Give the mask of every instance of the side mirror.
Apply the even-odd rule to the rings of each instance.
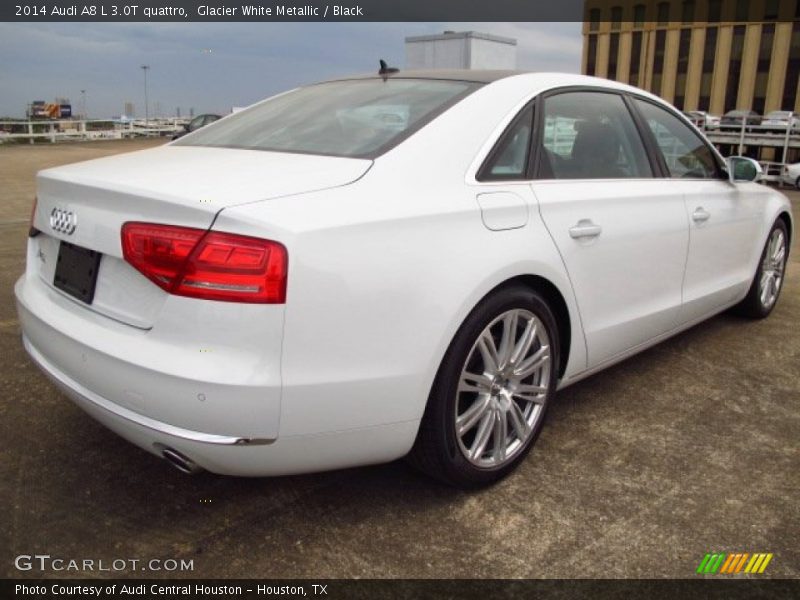
[[[758,162],[750,158],[738,156],[726,158],[727,170],[730,183],[754,182],[758,181],[763,174],[763,170]]]

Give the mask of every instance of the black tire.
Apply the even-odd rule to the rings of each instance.
[[[414,446],[408,457],[410,463],[434,478],[457,487],[470,488],[488,485],[500,480],[514,470],[530,451],[539,435],[549,406],[555,393],[560,353],[560,343],[554,315],[544,298],[537,292],[525,286],[515,285],[500,289],[484,299],[468,316],[453,339],[438,370]],[[459,381],[477,345],[479,336],[494,322],[509,311],[520,311],[524,314],[532,313],[543,327],[550,351],[549,368],[546,387],[543,380],[538,381],[546,391],[540,396],[537,420],[529,428],[530,433],[525,442],[518,440],[516,449],[505,458],[508,462],[494,467],[479,467],[468,460],[463,450],[464,434],[459,438],[456,432],[456,414],[460,395],[468,392],[459,392]],[[515,431],[508,439],[520,438]],[[517,404],[527,406],[523,400]],[[520,322],[520,328],[525,326],[525,322]],[[519,360],[520,369],[524,361]]]
[[[749,290],[747,296],[734,308],[734,312],[742,316],[755,319],[763,319],[771,313],[777,303],[783,284],[788,256],[789,240],[786,225],[782,219],[778,219],[773,226],[765,242],[764,247],[760,256],[758,266]],[[768,303],[763,302],[761,295],[762,290],[761,283],[765,268],[765,262],[771,241],[776,231],[782,232],[784,243],[784,254],[781,278],[774,299]]]

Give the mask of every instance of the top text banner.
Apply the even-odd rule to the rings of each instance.
[[[205,3],[185,0],[130,1],[110,0],[32,0],[27,2],[19,0],[4,0],[0,5],[0,22],[193,22],[347,21],[354,22],[422,22],[583,21],[583,0],[341,0],[337,3],[319,0],[232,2]]]

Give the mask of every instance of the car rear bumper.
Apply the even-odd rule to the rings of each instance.
[[[128,441],[157,456],[163,457],[165,449],[175,450],[200,468],[219,474],[242,476],[272,476],[322,471],[359,465],[384,463],[402,456],[409,450],[409,441],[414,439],[419,421],[408,422],[315,435],[288,436],[277,440],[217,435],[187,430],[147,418],[116,405],[86,389],[50,363],[31,343],[26,337],[22,337],[24,345],[31,358],[65,395],[96,420]]]
[[[92,414],[105,412],[130,426],[149,430],[156,434],[166,436],[173,441],[192,442],[221,445],[263,445],[273,443],[276,438],[264,438],[222,435],[193,431],[155,420],[112,402],[96,394],[72,379],[50,362],[31,342],[23,333],[23,346],[31,358],[50,379],[77,404]]]
[[[117,322],[88,310],[43,284],[38,276],[26,274],[14,286],[24,345],[30,357],[67,397],[92,417],[128,441],[161,458],[166,448],[178,452],[202,469],[221,474],[243,476],[268,476],[314,472],[390,461],[407,454],[416,435],[419,419],[342,430],[297,432],[279,437],[281,384],[276,375],[279,357],[263,357],[254,364],[263,380],[257,382],[255,372],[248,377],[241,370],[231,375],[239,380],[219,381],[219,371],[198,369],[193,351],[176,343],[171,356],[165,357],[158,336]],[[234,371],[235,362],[241,367],[241,354],[227,355],[222,347],[213,362],[217,369],[231,361],[224,373]],[[196,399],[198,389],[207,390],[204,403]],[[216,412],[214,401],[223,403],[224,413]],[[155,405],[179,405],[158,412]],[[195,401],[180,403],[180,394]],[[207,408],[210,412],[200,419],[197,414]],[[153,362],[153,353],[162,355],[160,361]],[[137,394],[131,394],[130,386],[138,385]],[[249,321],[249,330],[259,326]],[[181,355],[181,348],[192,356]]]

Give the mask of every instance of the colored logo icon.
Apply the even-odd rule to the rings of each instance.
[[[764,573],[767,566],[773,557],[773,553],[707,553],[697,568],[696,573],[701,574],[735,574],[739,573],[756,574]]]

